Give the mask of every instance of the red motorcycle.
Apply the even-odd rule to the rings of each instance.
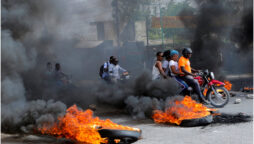
[[[225,85],[226,84],[220,81],[216,80],[215,81],[215,77],[213,72],[208,72],[210,71],[206,70],[197,74],[199,75],[193,79],[199,80],[198,81],[201,89],[201,91],[205,97],[205,99],[209,101],[210,102],[212,106],[219,108],[220,108],[226,105],[229,101],[230,94],[229,94],[228,90],[224,87]]]

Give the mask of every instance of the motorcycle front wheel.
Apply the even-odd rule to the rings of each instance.
[[[220,108],[225,106],[229,101],[229,99],[230,95],[228,91],[225,87],[221,86],[214,86],[210,88],[207,93],[208,100],[211,102],[211,105],[217,108]]]

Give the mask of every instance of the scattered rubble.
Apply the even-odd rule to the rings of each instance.
[[[236,100],[235,98],[234,104],[240,104],[241,103],[241,99],[237,98]]]
[[[253,94],[247,94],[246,97],[248,99],[253,99],[254,94],[253,96]]]
[[[236,95],[236,93],[234,93],[230,92],[230,96],[233,97],[237,96]]]

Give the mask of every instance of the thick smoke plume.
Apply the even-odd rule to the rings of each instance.
[[[135,80],[135,75],[132,80],[124,84],[108,85],[103,83],[99,85],[95,82],[89,85],[72,85],[65,87],[61,87],[49,82],[45,74],[47,62],[58,63],[62,64],[63,71],[73,75],[73,80],[81,80],[87,78],[97,78],[99,67],[102,63],[100,56],[105,57],[104,52],[99,49],[96,49],[83,51],[75,49],[82,41],[77,37],[76,33],[93,31],[85,27],[95,21],[99,14],[106,19],[109,17],[101,15],[100,11],[97,8],[95,13],[92,13],[86,9],[82,9],[75,10],[77,5],[70,7],[71,2],[66,0],[45,0],[41,1],[27,0],[13,0],[15,1],[4,0],[2,3],[2,100],[2,132],[28,132],[44,123],[51,124],[57,120],[57,117],[63,114],[69,105],[76,104],[84,108],[98,100],[99,102],[114,105],[118,107],[127,107],[129,112],[135,117],[144,117],[151,114],[151,109],[155,107],[160,108],[162,102],[166,97],[175,95],[178,90],[178,85],[172,80],[160,82],[152,81],[150,74],[145,73]],[[86,2],[87,9],[90,4],[97,2]],[[106,4],[103,2],[97,6],[103,7]],[[139,108],[134,105],[135,101],[139,103]],[[133,66],[133,64],[128,65]]]
[[[191,47],[193,50],[193,55],[191,59],[193,67],[200,69],[208,69],[215,72],[217,78],[221,78],[225,73],[222,71],[229,71],[233,73],[245,72],[252,72],[249,65],[245,64],[253,60],[252,55],[248,55],[247,58],[240,58],[244,55],[239,55],[239,51],[245,51],[245,53],[243,54],[252,53],[253,33],[253,22],[252,5],[247,8],[246,9],[246,5],[237,4],[233,2],[229,1],[211,0],[205,0],[201,1],[197,0],[196,3],[197,7],[195,12],[185,9],[180,13],[180,17],[183,16],[190,15],[194,17],[193,24],[194,22],[195,27],[189,29],[189,33],[186,34],[191,42]],[[185,21],[183,18],[183,22],[186,26],[190,25],[190,21]],[[240,57],[237,61],[232,62],[233,57]],[[230,65],[230,63],[234,63],[234,66]],[[240,6],[243,9],[239,9]]]
[[[95,93],[96,96],[100,102],[116,106],[117,107],[126,107],[127,112],[131,114],[135,119],[139,119],[150,118],[153,110],[158,109],[163,109],[165,104],[164,105],[165,100],[169,97],[173,97],[180,92],[180,88],[174,79],[170,79],[158,81],[151,81],[151,75],[147,72],[145,72],[139,76],[134,80],[127,83],[112,86],[103,84],[99,86]]]
[[[108,7],[107,1],[85,1],[85,8],[79,7],[79,3],[75,5],[71,5],[73,1],[65,0],[2,0],[2,33],[2,49],[1,53],[2,61],[2,93],[2,107],[1,120],[3,132],[28,132],[35,127],[39,127],[44,123],[53,123],[57,117],[63,114],[67,107],[75,103],[85,109],[89,104],[99,102],[126,108],[129,113],[135,118],[142,118],[149,117],[154,109],[163,109],[169,98],[176,95],[180,90],[174,80],[160,81],[152,81],[149,73],[144,73],[128,82],[115,85],[98,84],[95,82],[85,86],[81,86],[71,85],[70,87],[60,88],[53,84],[47,83],[45,77],[46,63],[51,62],[54,64],[58,62],[62,65],[63,71],[73,76],[73,81],[77,81],[85,79],[94,80],[98,77],[98,73],[99,67],[107,57],[116,54],[117,51],[105,54],[105,50],[95,48],[84,51],[78,48],[83,47],[94,47],[85,41],[91,37],[81,37],[80,34],[85,33],[92,37],[95,37],[95,28],[90,30],[91,23],[101,20],[107,20],[111,18],[104,10]],[[208,0],[200,3],[197,21],[197,27],[194,31],[194,38],[191,46],[194,52],[193,59],[193,67],[202,68],[208,68],[214,71],[219,71],[218,67],[222,66],[221,52],[221,48],[227,48],[233,46],[224,43],[228,40],[231,29],[225,28],[220,24],[216,23],[225,17],[231,16],[231,10],[227,9],[226,4],[223,5],[221,1],[210,1]],[[244,26],[239,28],[234,34],[235,38],[245,34],[244,41],[239,41],[232,38],[237,43],[235,48],[242,48],[253,43],[246,34],[249,30],[250,15],[246,12],[246,17],[241,18]],[[139,67],[138,71],[142,71],[142,66],[125,61],[126,67]],[[95,4],[97,9],[91,10],[91,9]],[[226,19],[225,23],[231,20]],[[248,48],[247,52],[253,48]]]
[[[59,115],[65,112],[66,107],[75,103],[81,106],[85,107],[89,104],[95,101],[91,96],[91,88],[73,86],[65,88],[60,88],[47,82],[45,75],[46,67],[46,62],[52,62],[53,66],[56,62],[60,62],[64,71],[75,74],[73,78],[82,78],[81,72],[90,64],[94,62],[95,58],[91,59],[90,63],[83,64],[83,56],[77,51],[68,50],[74,48],[80,43],[80,38],[74,35],[81,29],[84,32],[92,32],[86,29],[86,25],[94,19],[85,20],[79,17],[80,15],[84,16],[98,15],[98,13],[83,13],[84,11],[75,10],[75,6],[70,8],[72,2],[65,0],[45,0],[41,1],[27,0],[13,0],[15,1],[4,0],[2,3],[2,33],[2,60],[2,90],[1,94],[2,98],[2,111],[1,115],[2,131],[9,132],[27,131],[32,126],[38,126],[43,122],[54,122]],[[78,28],[82,20],[83,28]],[[89,2],[85,4],[89,7]],[[76,20],[78,16],[80,20]]]

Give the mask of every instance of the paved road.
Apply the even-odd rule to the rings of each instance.
[[[136,142],[135,144],[253,144],[253,122],[240,123],[236,124],[211,124],[207,126],[193,127],[189,127],[189,128],[170,125],[162,124],[156,124],[151,120],[138,121],[134,121],[128,118],[111,118],[112,120],[121,124],[130,125],[142,129],[142,139]],[[223,113],[236,114],[242,112],[253,116],[253,99],[246,99],[245,94],[243,93],[237,93],[236,97],[231,97],[229,104],[222,108],[218,110]],[[234,104],[235,98],[239,98],[243,101],[239,104]]]
[[[135,144],[198,144],[253,144],[253,122],[240,123],[236,124],[211,124],[207,126],[193,127],[181,127],[172,125],[160,124],[155,124],[151,119],[143,120],[133,120],[129,116],[119,113],[116,111],[112,111],[112,113],[104,113],[96,112],[102,118],[109,118],[113,121],[120,124],[127,125],[135,127],[142,129],[142,139],[136,142]],[[239,93],[234,97],[232,97],[228,105],[223,108],[219,109],[220,112],[227,113],[236,114],[242,112],[253,116],[253,99],[247,99],[243,96],[247,95],[243,93]],[[20,136],[14,137],[14,135],[10,135],[2,134],[1,138],[3,144],[23,144],[28,143],[53,144],[67,143],[63,140],[57,140],[53,138],[45,137],[40,137],[31,135],[27,136]],[[241,98],[242,102],[239,104],[234,104],[234,100],[237,98]]]

